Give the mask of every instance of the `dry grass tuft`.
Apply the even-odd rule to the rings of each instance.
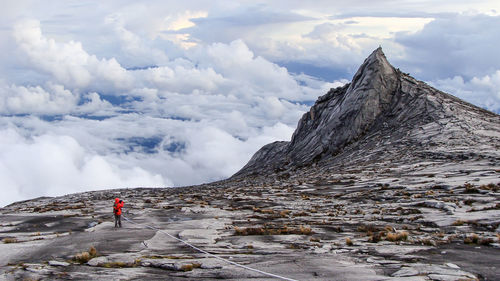
[[[460,226],[466,223],[466,221],[458,219],[457,221],[456,219],[455,223],[454,221],[452,225],[455,226]]]
[[[363,232],[372,233],[377,232],[381,230],[380,227],[373,225],[366,225],[364,224],[357,227],[357,229],[358,232]]]
[[[437,244],[434,240],[427,238],[423,239],[422,240],[421,238],[420,243],[427,246],[436,246]]]
[[[82,252],[80,253],[75,255],[73,259],[78,262],[82,264],[87,262],[91,259],[97,256],[97,250],[94,248],[96,247],[91,246],[89,250],[90,251]]]
[[[386,238],[387,241],[395,242],[398,241],[406,241],[408,238],[408,232],[404,231],[400,232],[394,233],[387,233]]]
[[[191,271],[196,268],[200,268],[201,266],[201,264],[199,263],[194,263],[190,264],[185,264],[181,266],[181,270],[186,272],[187,271]]]
[[[280,216],[283,217],[288,217],[291,211],[289,210],[283,210],[281,211],[280,212]]]
[[[354,245],[352,241],[348,236],[345,240],[346,245],[349,246],[353,246]]]
[[[312,237],[308,240],[310,240],[310,242],[320,242],[320,238],[316,237]]]
[[[464,243],[467,244],[477,244],[479,241],[479,236],[476,234],[474,233],[470,235],[465,238],[464,239]]]
[[[277,227],[276,228],[270,227],[234,227],[235,235],[247,236],[248,235],[280,235],[295,234],[310,235],[314,233],[310,227],[301,226],[298,228],[290,228],[286,226]]]
[[[94,246],[91,246],[89,250],[89,252],[90,256],[95,257],[97,256],[97,251]]]
[[[369,232],[369,237],[368,242],[375,243],[381,241],[383,235],[385,235],[385,232],[381,231],[380,232],[370,233]]]
[[[99,266],[106,268],[120,268],[131,267],[131,265],[127,263],[123,262],[122,262],[116,261],[118,262],[111,262],[105,263]]]
[[[274,210],[270,209],[262,209],[261,208],[260,213],[265,214],[274,214]]]
[[[473,184],[467,183],[465,184],[464,185],[465,190],[464,193],[479,193],[479,191]]]
[[[484,239],[480,239],[478,243],[479,245],[483,245],[486,246],[491,244],[495,242],[494,241],[492,238],[482,238]]]
[[[13,243],[18,243],[19,241],[15,238],[6,238],[2,239],[2,242],[6,244]]]
[[[304,211],[300,211],[300,212],[293,213],[292,215],[293,217],[306,216],[310,216],[310,214]]]
[[[497,184],[491,183],[487,185],[483,185],[479,186],[479,189],[486,190],[488,190],[496,192],[500,189],[500,183]]]
[[[300,226],[300,233],[297,234],[309,235],[313,233],[310,227],[308,227]]]
[[[74,260],[82,264],[88,262],[91,258],[89,253],[87,252],[80,252],[82,253],[77,254],[74,256]]]

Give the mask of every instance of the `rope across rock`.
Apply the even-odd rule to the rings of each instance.
[[[267,272],[240,264],[226,259],[210,253],[191,244],[179,238],[178,238],[163,230],[153,226],[140,224],[135,222],[131,220],[125,216],[122,217],[129,222],[136,225],[158,231],[168,236],[173,239],[178,241],[192,248],[197,251],[227,263],[236,266],[265,275],[270,277],[277,278],[283,280],[294,281],[298,281],[298,280],[290,278]]]

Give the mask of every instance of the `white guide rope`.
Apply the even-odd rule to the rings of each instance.
[[[133,224],[145,227],[154,230],[156,230],[182,243],[196,250],[209,256],[225,262],[236,266],[268,276],[284,280],[293,281],[299,281],[294,279],[293,279],[274,274],[266,272],[246,266],[226,259],[210,253],[193,245],[166,232],[158,228],[152,226],[146,225],[142,225],[138,223],[134,222],[123,215],[122,215],[125,220]]]

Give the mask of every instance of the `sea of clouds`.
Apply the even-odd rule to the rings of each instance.
[[[9,194],[0,200],[0,205],[37,196],[51,196],[100,188],[182,186],[227,178],[240,169],[260,147],[272,141],[289,139],[300,117],[317,97],[332,88],[343,85],[346,81],[325,82],[303,74],[297,75],[253,53],[242,40],[236,40],[228,44],[218,43],[189,49],[183,58],[163,59],[161,64],[133,69],[124,68],[116,59],[98,58],[85,50],[79,41],[56,41],[43,34],[39,21],[27,20],[15,24],[12,34],[25,67],[33,72],[34,80],[45,81],[37,85],[22,85],[1,81],[0,113],[0,184]]]
[[[497,12],[460,11],[468,9],[467,5],[449,5],[445,3],[398,4],[397,11],[367,0],[358,8],[349,1],[316,1],[315,5],[294,1],[250,4],[236,1],[183,2],[146,0],[139,3],[135,1],[55,1],[52,6],[36,1],[6,2],[0,14],[0,156],[0,206],[39,196],[56,196],[81,191],[112,188],[183,186],[227,178],[239,170],[261,146],[277,140],[289,140],[300,118],[321,94],[348,82],[365,57],[381,44],[391,64],[419,79],[477,105],[500,113],[500,58],[497,54],[499,17]],[[481,1],[475,7],[492,6]]]

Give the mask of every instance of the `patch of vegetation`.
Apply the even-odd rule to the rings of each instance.
[[[108,262],[101,265],[99,266],[106,268],[125,268],[136,267],[140,265],[141,264],[141,260],[139,259],[135,259],[134,262],[130,263],[123,262],[119,261],[113,262]]]
[[[306,216],[310,216],[310,214],[304,211],[299,211],[301,212],[296,212],[292,214],[293,217]]]
[[[73,257],[73,260],[82,264],[87,262],[98,255],[97,250],[94,248],[96,247],[91,246],[89,249],[89,251],[82,252],[77,254]]]
[[[420,242],[422,245],[431,246],[435,246],[437,245],[435,241],[431,239],[427,238],[423,239],[421,239]]]
[[[234,227],[235,235],[247,236],[250,235],[281,235],[294,234],[309,235],[313,234],[312,228],[308,227],[301,226],[298,228],[290,228],[286,226],[277,228],[269,227]]]
[[[349,246],[353,246],[354,245],[352,241],[348,236],[345,240],[346,245]]]
[[[284,218],[284,217],[288,217],[291,212],[290,210],[284,210],[280,211],[280,216]]]
[[[368,242],[375,243],[376,243],[382,240],[382,238],[385,234],[385,232],[381,231],[373,233],[369,233],[369,237]]]
[[[111,262],[105,263],[99,266],[106,268],[122,268],[129,267],[131,266],[127,263],[123,262],[116,261],[118,262]]]
[[[401,241],[406,241],[408,238],[408,232],[404,231],[400,231],[402,232],[392,233],[387,233],[386,238],[384,238],[388,241],[394,242]]]
[[[357,227],[357,231],[359,232],[363,232],[372,233],[377,232],[382,230],[379,226],[367,224],[362,224]]]
[[[463,199],[463,204],[470,206],[472,206],[473,203],[477,201],[473,199],[465,199],[464,201]]]
[[[320,242],[320,238],[316,237],[312,237],[308,240],[310,240],[310,242]]]
[[[496,192],[500,190],[500,183],[494,184],[495,183],[491,183],[487,185],[483,185],[479,186],[479,189],[484,190],[492,191]]]
[[[16,243],[20,242],[16,239],[18,238],[5,238],[1,240],[3,241],[2,242],[6,244],[12,243]]]
[[[77,262],[81,263],[82,264],[88,262],[91,258],[89,253],[87,252],[82,252],[80,253],[75,255],[73,259]]]
[[[477,189],[473,184],[467,183],[463,186],[465,189],[464,193],[479,193],[478,187]]]
[[[467,244],[478,244],[479,240],[479,236],[476,234],[474,233],[464,238],[464,243]]]
[[[201,266],[201,264],[199,263],[193,263],[191,264],[186,264],[182,265],[180,269],[183,271],[191,271],[196,268],[200,268]]]
[[[458,219],[459,220],[457,220],[451,224],[454,226],[460,226],[466,223],[466,221]]]

